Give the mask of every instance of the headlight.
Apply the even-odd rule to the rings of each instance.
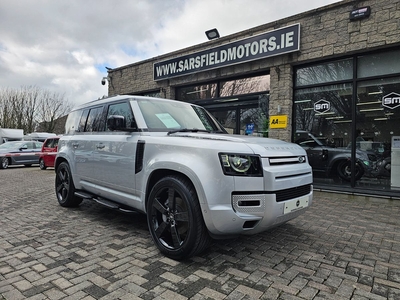
[[[234,154],[220,153],[219,156],[222,168],[225,175],[238,176],[251,176],[262,177],[262,168],[259,156],[252,155],[238,154]]]

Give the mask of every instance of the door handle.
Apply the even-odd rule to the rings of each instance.
[[[98,144],[96,144],[96,148],[98,149],[102,149],[105,148],[105,145],[102,143]]]
[[[79,147],[79,143],[72,143],[73,148],[76,149]]]

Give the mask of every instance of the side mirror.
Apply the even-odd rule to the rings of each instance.
[[[126,121],[124,116],[118,115],[112,115],[108,117],[107,122],[107,128],[112,131],[117,130],[121,130],[126,129]]]

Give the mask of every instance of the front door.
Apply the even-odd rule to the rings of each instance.
[[[260,94],[258,95],[244,96],[233,99],[217,99],[212,104],[204,105],[225,128],[230,134],[252,135],[262,137],[268,137],[268,112],[269,94]]]

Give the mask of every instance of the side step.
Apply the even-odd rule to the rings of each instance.
[[[120,211],[124,213],[136,213],[137,211],[132,209],[126,208],[124,208],[120,206],[116,203],[102,198],[96,198],[92,195],[88,193],[80,191],[78,191],[74,193],[76,196],[81,198],[83,199],[92,200],[98,203],[99,204],[104,206],[108,208]]]

